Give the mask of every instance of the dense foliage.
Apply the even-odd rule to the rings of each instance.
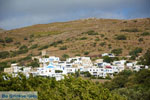
[[[150,98],[150,70],[142,69],[144,70],[142,70],[138,72],[134,72],[127,70],[124,71],[120,73],[110,82],[106,82],[104,85],[104,87],[108,88],[109,90],[113,92],[118,93],[126,98],[128,99],[126,100],[149,100]]]
[[[114,57],[104,56],[103,59],[104,62],[110,63],[116,60],[120,60],[119,59],[118,57]]]
[[[139,53],[142,53],[143,49],[138,47],[129,52],[129,55],[134,56],[138,56]]]
[[[39,67],[40,66],[38,61],[34,60],[35,61],[29,62],[31,63],[27,65],[29,66],[36,67]]]
[[[79,77],[77,78],[73,76],[68,76],[64,78],[66,79],[59,81],[54,80],[56,79],[51,78],[33,77],[32,76],[28,78],[27,78],[21,74],[18,75],[18,77],[13,77],[9,75],[3,74],[1,74],[0,77],[0,91],[38,91],[38,99],[41,100],[126,100],[125,98],[115,93],[111,93],[108,89],[104,88],[103,88],[101,84],[92,82],[93,81],[85,80]]]
[[[144,32],[140,35],[143,36],[149,36],[150,34],[150,32]]]
[[[115,54],[117,56],[122,53],[122,48],[117,48],[119,49],[113,49],[111,52]]]
[[[150,49],[148,49],[144,55],[145,56],[141,57],[139,62],[140,64],[150,66]]]
[[[0,62],[0,71],[1,73],[4,69],[5,68],[10,67],[10,64],[7,62]]]
[[[9,57],[9,52],[7,51],[4,51],[0,52],[0,58],[4,59],[5,58]]]

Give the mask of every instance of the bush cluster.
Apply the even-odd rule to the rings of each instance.
[[[70,76],[72,75],[65,76],[64,80],[56,81],[54,78],[32,77],[27,78],[22,74],[17,75],[19,76],[13,77],[10,75],[4,74],[0,74],[0,91],[37,91],[38,93],[38,100],[126,100],[123,96],[119,95],[116,93],[111,93],[108,89],[101,87],[103,86],[99,83],[95,83],[89,80],[82,79],[81,77],[75,77],[75,75]],[[4,78],[5,76],[5,80]]]
[[[115,39],[118,40],[126,40],[128,38],[124,35],[117,35]]]
[[[144,32],[140,35],[143,36],[150,36],[150,32]]]
[[[95,30],[91,30],[89,31],[81,33],[83,34],[94,35],[98,35],[98,32],[93,31]]]
[[[140,31],[136,28],[132,28],[134,29],[125,29],[119,30],[122,32],[138,32]]]

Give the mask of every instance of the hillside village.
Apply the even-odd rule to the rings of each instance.
[[[126,20],[106,19],[101,19],[91,18],[89,19],[77,20],[73,21],[56,23],[44,24],[35,25],[27,27],[12,30],[4,31],[0,33],[2,37],[0,37],[0,68],[1,72],[4,68],[4,72],[11,73],[15,75],[19,72],[23,72],[27,77],[31,74],[35,76],[44,76],[55,77],[57,81],[61,79],[66,75],[72,73],[80,72],[80,74],[84,74],[83,76],[87,76],[85,74],[89,74],[97,78],[105,78],[109,77],[113,78],[114,74],[126,69],[130,69],[134,71],[138,71],[143,68],[148,68],[147,66],[139,65],[138,61],[140,58],[146,51],[149,47],[150,39],[150,18]],[[105,61],[104,57],[114,58],[114,60],[110,62]],[[49,51],[51,52],[47,53],[49,56],[42,52],[43,50]],[[31,66],[35,61],[38,65]]]
[[[21,66],[17,65],[17,63],[11,64],[11,67],[9,68],[4,68],[4,72],[11,74],[14,76],[16,76],[19,74],[17,73],[22,73],[27,77],[29,77],[31,75],[36,76],[49,77],[53,77],[57,80],[59,80],[64,79],[64,75],[73,74],[77,72],[80,72],[84,77],[88,77],[92,76],[96,78],[113,78],[113,75],[118,73],[126,69],[134,71],[138,71],[142,69],[146,69],[150,68],[148,66],[140,65],[135,61],[131,62],[127,62],[127,60],[116,60],[110,63],[106,62],[102,59],[98,59],[94,61],[91,60],[90,57],[81,57],[79,56],[68,58],[64,61],[61,61],[59,57],[52,56],[46,57],[45,52],[44,53],[43,51],[42,56],[38,56],[32,57],[32,60],[38,60],[38,62],[40,65],[39,67],[35,67],[29,66],[31,67]],[[113,58],[116,56],[114,54],[110,53],[105,53],[100,56],[104,57],[108,57]]]

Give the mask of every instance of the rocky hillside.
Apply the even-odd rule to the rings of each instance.
[[[44,50],[48,51],[49,55],[62,57],[74,56],[78,55],[83,56],[96,56],[106,52],[115,52],[117,55],[122,56],[126,56],[137,48],[141,50],[140,53],[144,53],[147,48],[150,48],[150,18],[140,19],[127,20],[107,19],[101,19],[91,18],[89,19],[85,19],[66,22],[60,22],[56,23],[44,24],[35,25],[18,29],[11,30],[2,32],[0,34],[0,62],[8,60],[14,60],[22,58],[31,55],[33,56],[40,55],[42,50]]]

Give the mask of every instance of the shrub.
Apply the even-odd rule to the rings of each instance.
[[[139,30],[135,28],[131,29],[125,29],[119,30],[122,32],[139,32]]]
[[[149,36],[150,34],[150,32],[144,32],[140,35],[143,36]]]
[[[31,46],[30,49],[34,49],[38,47],[38,44],[35,44]]]
[[[34,36],[34,34],[32,34],[31,33],[30,38],[33,38]]]
[[[91,30],[87,32],[83,32],[82,34],[94,35],[98,35],[98,33],[93,30]]]
[[[85,71],[87,72],[82,72],[80,73],[84,75],[84,77],[91,77],[92,75],[88,72],[90,71]]]
[[[75,54],[75,56],[82,56],[79,54]]]
[[[88,55],[89,53],[87,50],[85,53],[84,51],[84,55]]]
[[[88,37],[84,37],[80,38],[80,40],[86,40],[87,38]]]
[[[93,47],[96,47],[96,44],[98,43],[94,42],[93,45]]]
[[[25,57],[18,60],[20,62],[21,61],[25,61],[32,60],[31,56],[29,55]]]
[[[64,41],[61,40],[57,41],[57,44],[62,44],[63,42]]]
[[[29,48],[25,45],[22,45],[19,49],[21,50]]]
[[[28,47],[26,45],[22,45],[17,52],[17,54],[23,54],[28,52]]]
[[[0,52],[0,58],[4,59],[5,58],[9,57],[9,52],[7,51],[4,51]]]
[[[108,40],[108,38],[106,37],[103,39]]]
[[[136,56],[134,55],[133,54],[130,58],[130,60],[136,60]]]
[[[18,42],[13,43],[16,45],[20,45],[22,43]]]
[[[35,40],[32,39],[28,42],[33,42]]]
[[[113,49],[111,52],[118,56],[119,55],[122,53],[122,48],[117,48],[119,49]]]
[[[23,54],[28,52],[28,49],[20,49],[22,50],[18,50],[17,53],[18,54]]]
[[[59,44],[63,44],[63,41],[62,40],[58,40],[60,41],[53,42],[49,45],[51,46],[55,46],[55,47]]]
[[[113,58],[106,56],[104,56],[103,59],[103,61],[109,63],[113,61]]]
[[[127,23],[127,21],[122,22],[125,23]]]
[[[139,53],[142,53],[143,49],[138,47],[129,52],[129,55],[136,56],[138,56]]]
[[[33,61],[29,64],[28,65],[28,66],[37,67],[39,67],[39,63],[37,61]]]
[[[100,34],[101,37],[104,37],[104,34]]]
[[[10,43],[13,42],[13,39],[9,37],[5,37],[5,41],[6,43]]]
[[[143,41],[143,38],[139,38],[138,41],[141,42]]]
[[[55,73],[62,73],[64,71],[60,70],[55,70]]]
[[[14,57],[18,55],[18,52],[17,51],[13,51],[11,52],[10,53],[10,57]]]
[[[69,55],[65,54],[61,56],[64,58],[69,58]]]
[[[124,35],[119,35],[115,37],[117,38],[115,39],[120,40],[126,40],[126,36]]]
[[[57,44],[58,43],[54,42],[49,45],[51,46],[55,46],[56,48]]]
[[[5,41],[2,39],[0,39],[0,43],[4,43]]]
[[[41,50],[46,49],[50,46],[48,45],[43,45],[45,46],[41,46],[38,50]]]
[[[7,68],[11,66],[7,63],[9,62],[0,62],[0,72],[4,71],[4,68]]]
[[[62,50],[67,50],[67,46],[63,46],[58,49]]]
[[[25,36],[24,40],[28,40],[27,36],[26,38]]]
[[[112,48],[111,44],[109,44],[108,47],[110,50]]]
[[[150,66],[150,49],[148,49],[144,55],[142,55],[144,56],[140,58],[140,62],[142,65],[146,65]]]
[[[96,37],[95,41],[99,41],[101,39],[97,38]]]
[[[106,45],[106,42],[102,42],[101,41],[100,46],[104,47],[102,46]]]
[[[134,20],[135,24],[137,21],[138,20]]]

